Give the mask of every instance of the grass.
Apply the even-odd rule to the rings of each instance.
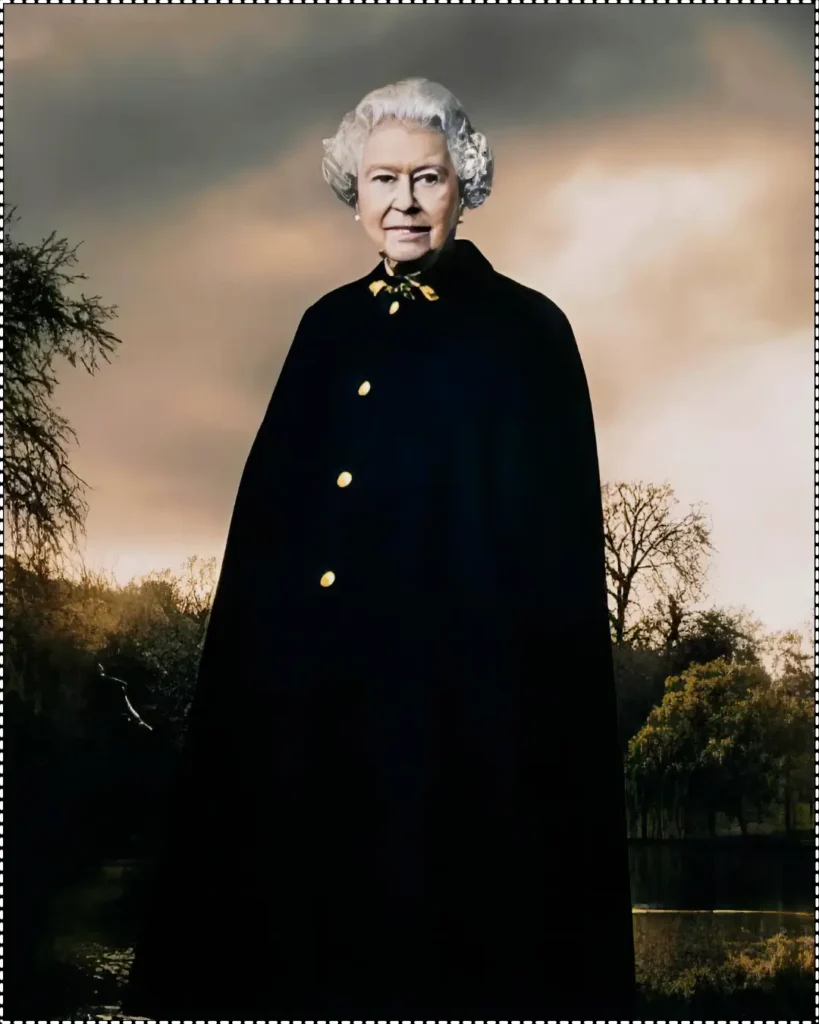
[[[812,934],[793,934],[812,926],[811,916],[795,917],[789,929],[760,934],[760,919],[752,916],[753,926],[733,923],[728,934],[714,915],[681,914],[635,916],[635,954],[641,1017],[715,1016],[752,1017],[812,1017],[814,1002],[814,944]],[[781,915],[772,915],[779,926]]]

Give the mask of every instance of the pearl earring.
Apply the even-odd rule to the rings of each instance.
[[[356,213],[354,218],[356,222],[360,220],[360,217],[358,213]]]

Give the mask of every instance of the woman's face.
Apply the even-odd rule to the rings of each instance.
[[[415,260],[443,246],[457,225],[459,206],[459,188],[457,176],[443,133],[393,121],[380,124],[370,135],[364,149],[357,182],[359,216],[363,227],[379,250],[395,261]]]

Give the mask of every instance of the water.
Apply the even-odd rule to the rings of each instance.
[[[790,911],[812,912],[814,907],[813,882],[814,844],[741,839],[727,839],[716,841],[631,841],[629,850],[632,903],[638,909]]]

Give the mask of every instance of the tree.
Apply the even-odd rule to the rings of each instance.
[[[662,612],[665,604],[661,599],[655,603],[655,615],[644,616],[635,628],[643,643],[647,641],[649,648],[659,650],[663,657],[666,677],[679,674],[694,664],[705,664],[722,658],[730,663],[758,663],[766,643],[762,634],[762,624],[745,611],[734,611],[717,608],[694,612],[672,604],[669,618],[663,618]]]
[[[715,833],[716,811],[735,811],[738,796],[751,791],[759,781],[755,774],[760,764],[750,756],[750,712],[753,697],[764,688],[767,676],[762,669],[737,669],[720,660],[707,665],[695,665],[679,676],[668,678],[662,704],[653,710],[644,726],[630,744],[628,764],[630,780],[634,786],[644,815],[651,804],[657,821],[665,814],[681,833],[690,832],[695,809],[703,808],[707,814],[710,833]]]
[[[814,690],[814,676],[812,670],[815,655],[813,640],[813,630],[809,628],[804,635],[795,630],[781,631],[770,634],[766,641],[767,653],[770,658],[773,672],[780,687],[797,697],[808,698],[812,697]]]
[[[814,697],[814,622],[809,620],[805,634],[795,630],[774,633],[768,637],[768,649],[775,675],[774,685],[778,694],[776,718],[770,724],[776,738],[775,755],[782,782],[785,831],[790,832],[793,827],[795,803],[801,800],[807,801],[813,821],[815,809]]]
[[[35,246],[14,240],[7,228],[5,235],[5,494],[6,527],[11,553],[21,562],[42,571],[59,562],[66,546],[74,547],[84,528],[86,515],[85,484],[69,467],[68,446],[77,436],[53,402],[58,381],[55,364],[62,358],[94,375],[120,341],[103,325],[116,315],[116,307],[102,305],[99,296],[70,297],[69,288],[87,275],[68,272],[77,262],[77,246],[70,248],[66,239],[57,239],[54,232]],[[13,208],[6,223],[14,221]]]
[[[746,612],[715,608],[694,613],[686,610],[672,600],[669,604],[659,599],[655,604],[654,617],[650,614],[641,618],[633,629],[631,643],[615,644],[613,649],[622,737],[627,741],[639,731],[653,708],[662,702],[668,677],[680,675],[694,664],[706,664],[721,658],[731,664],[757,664],[767,642],[762,635],[762,625]],[[663,610],[671,617],[663,618]]]
[[[615,645],[612,649],[618,705],[618,716],[621,744],[625,753],[629,740],[640,730],[654,706],[658,705],[662,700],[667,673],[665,660],[661,651],[637,647],[627,644]]]
[[[67,735],[81,731],[89,701],[105,706],[106,719],[125,717],[133,723],[139,719],[171,736],[180,736],[195,682],[197,664],[216,576],[216,559],[187,558],[178,574],[169,570],[155,571],[122,587],[100,573],[86,572],[74,579],[58,573],[44,576],[7,557],[5,564],[7,583],[6,603],[7,633],[6,687],[55,724]]]
[[[181,740],[195,685],[198,664],[216,579],[216,559],[202,559],[193,555],[185,561],[179,574],[169,570],[155,571],[131,582],[119,592],[120,614],[116,631],[109,634],[106,644],[98,650],[99,660],[108,676],[125,681],[142,717],[163,730],[176,744]]]
[[[703,513],[694,506],[684,517],[675,516],[674,507],[677,503],[672,486],[622,482],[603,485],[606,560],[610,601],[610,615],[614,640],[618,644],[640,641],[646,625],[640,621],[646,614],[644,603],[651,596],[667,601],[672,625],[678,632],[682,625],[685,604],[701,595],[705,581],[707,551],[713,550],[710,528]]]
[[[679,675],[668,678],[664,698],[629,745],[627,765],[631,793],[643,816],[643,832],[648,812],[653,811],[656,825],[665,817],[681,833],[690,833],[696,812],[703,809],[707,816],[709,832],[714,835],[718,810],[736,819],[744,833],[752,810],[760,821],[768,806],[786,792],[786,828],[790,827],[788,792],[798,788],[811,747],[811,715],[808,701],[795,698],[777,685],[760,664],[716,660],[707,664],[695,664]]]
[[[758,664],[761,644],[761,624],[744,612],[735,612],[714,608],[693,614],[670,654],[669,674],[676,674],[696,663],[703,664],[722,659],[732,664]]]

